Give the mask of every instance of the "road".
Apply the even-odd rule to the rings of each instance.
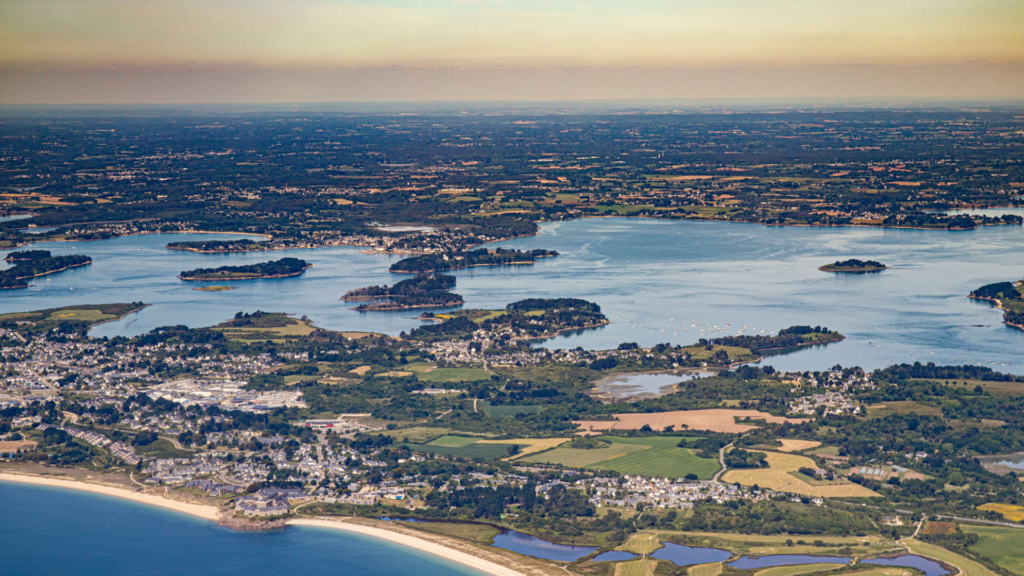
[[[731,448],[734,444],[730,443],[728,445],[724,446],[720,449],[719,456],[720,469],[713,477],[710,481],[711,483],[718,484],[719,482],[719,478],[727,469],[724,458],[724,455],[727,449]]]

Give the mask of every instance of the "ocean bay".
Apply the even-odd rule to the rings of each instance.
[[[56,488],[0,482],[0,537],[9,550],[17,550],[17,554],[6,554],[0,562],[0,572],[12,576],[40,575],[110,576],[125,574],[201,575],[234,574],[262,575],[308,573],[371,576],[405,573],[410,565],[416,565],[416,573],[425,576],[473,576],[481,573],[435,556],[362,535],[325,528],[291,526],[283,530],[264,532],[237,532],[197,518],[107,496]]]
[[[848,336],[840,343],[767,358],[763,363],[787,370],[824,369],[836,364],[872,369],[903,362],[980,363],[1003,372],[1024,373],[1024,332],[1002,325],[1000,312],[987,303],[966,299],[967,292],[987,283],[1020,279],[1024,265],[1024,234],[1019,226],[997,226],[959,232],[868,228],[769,227],[750,224],[607,218],[542,224],[540,235],[489,245],[525,249],[554,249],[562,255],[529,266],[481,267],[454,271],[467,308],[501,308],[510,302],[530,297],[579,297],[597,302],[612,322],[607,327],[565,334],[543,344],[549,347],[601,349],[632,341],[646,347],[661,342],[688,344],[703,338],[735,334],[746,325],[745,334],[767,334],[791,325],[827,326]],[[401,256],[368,255],[349,247],[215,255],[165,250],[170,241],[227,237],[215,235],[151,234],[91,242],[38,243],[32,247],[60,254],[88,254],[94,264],[37,280],[27,289],[0,293],[0,313],[79,304],[142,301],[153,305],[137,314],[93,328],[92,336],[136,335],[164,325],[209,326],[230,318],[237,311],[271,310],[309,316],[317,326],[337,330],[370,331],[396,335],[420,324],[411,312],[356,312],[338,298],[348,290],[374,284],[392,284],[409,276],[390,274],[386,269]],[[201,292],[175,276],[183,269],[262,262],[288,255],[314,263],[301,277],[229,283],[237,288],[229,292]],[[843,258],[869,258],[884,262],[892,268],[877,275],[846,275],[818,272],[817,266]]]

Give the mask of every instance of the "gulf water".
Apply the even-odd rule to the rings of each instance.
[[[322,528],[294,527],[268,532],[237,532],[198,518],[113,497],[65,489],[0,482],[0,574],[7,576],[134,576],[142,574],[164,576],[269,576],[292,575],[392,576],[399,575],[434,576],[479,576],[483,574],[439,557],[361,535]]]
[[[597,302],[613,323],[599,329],[558,336],[543,345],[553,348],[609,349],[623,342],[690,344],[701,338],[735,334],[769,334],[791,325],[825,326],[847,335],[845,342],[766,359],[764,363],[785,370],[822,370],[837,364],[872,369],[905,362],[979,363],[1003,372],[1024,373],[1024,332],[1002,325],[1001,312],[988,303],[967,299],[968,292],[985,284],[1024,278],[1024,229],[1018,226],[999,226],[959,232],[865,228],[769,227],[751,224],[620,219],[589,219],[541,225],[541,234],[490,246],[557,249],[562,255],[530,266],[478,268],[456,271],[459,292],[470,308],[498,308],[527,297],[580,297]],[[165,325],[209,326],[230,318],[236,311],[279,311],[308,316],[319,326],[333,330],[372,331],[396,335],[420,324],[417,311],[357,312],[340,299],[345,291],[372,284],[392,284],[409,276],[390,274],[387,268],[400,257],[362,254],[358,248],[329,248],[212,255],[165,250],[167,242],[232,236],[171,234],[134,236],[94,242],[39,243],[32,248],[93,256],[94,264],[36,280],[29,289],[0,291],[0,312],[24,311],[75,304],[143,301],[153,306],[118,321],[100,325],[91,332],[95,336],[134,335]],[[300,278],[225,283],[237,288],[228,292],[201,292],[176,277],[182,270],[266,261],[288,255],[314,263]],[[834,274],[817,271],[820,265],[847,258],[876,259],[892,268],[876,274]]]

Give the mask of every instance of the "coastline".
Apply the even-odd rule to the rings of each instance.
[[[310,518],[289,519],[287,525],[317,527],[348,531],[376,538],[424,552],[452,561],[494,576],[525,576],[524,572],[518,571],[489,560],[422,538],[396,531],[349,522],[342,519]]]
[[[100,484],[93,484],[79,481],[5,472],[0,472],[0,481],[6,481],[25,484],[71,489],[126,499],[136,502],[165,508],[216,522],[220,519],[218,508],[206,505],[178,501],[153,494],[138,492]]]
[[[1003,323],[1004,325],[1024,331],[1024,325],[1016,324],[1006,321],[1006,313],[1010,312],[1010,309],[1004,307],[1001,300],[994,298],[976,296],[972,295],[968,295],[968,298],[976,300],[983,300],[994,304],[1000,310],[1004,311]]]
[[[288,519],[287,525],[321,527],[348,531],[372,537],[447,559],[493,576],[525,576],[525,573],[457,549],[423,538],[387,529],[348,522],[342,519],[310,518]],[[0,481],[75,490],[119,498],[175,511],[214,522],[221,521],[220,509],[214,506],[174,500],[155,494],[75,480],[14,473],[0,471]]]

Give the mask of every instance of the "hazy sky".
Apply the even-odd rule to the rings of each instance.
[[[836,97],[853,96],[1024,97],[1024,3],[1020,0],[601,0],[584,1],[482,0],[0,0],[0,102],[173,102],[621,98]]]

